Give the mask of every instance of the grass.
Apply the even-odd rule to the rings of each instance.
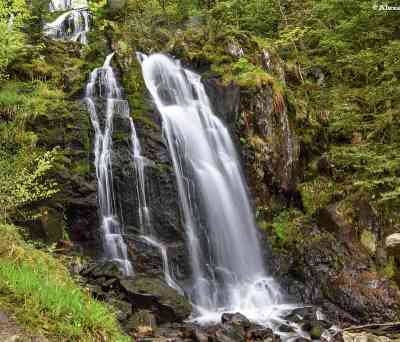
[[[128,337],[122,335],[115,316],[107,306],[93,299],[78,287],[70,277],[66,268],[61,261],[56,259],[46,252],[35,249],[34,247],[23,241],[16,227],[9,225],[0,225],[2,238],[0,242],[0,307],[16,316],[19,323],[33,333],[45,336],[53,341],[130,341]]]

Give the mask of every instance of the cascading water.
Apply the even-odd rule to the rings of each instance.
[[[49,5],[50,12],[55,12],[62,11],[63,13],[52,22],[44,24],[44,33],[47,37],[58,40],[75,41],[83,44],[87,44],[87,34],[89,31],[89,23],[90,21],[87,2],[86,0],[52,0]]]
[[[292,307],[283,305],[283,297],[276,282],[266,274],[258,241],[254,219],[247,192],[247,188],[233,143],[226,127],[214,114],[199,75],[181,67],[179,63],[159,53],[148,57],[140,54],[144,80],[163,119],[163,130],[173,162],[188,241],[193,274],[193,284],[190,295],[192,301],[196,308],[195,320],[200,323],[218,321],[222,312],[241,312],[250,319],[271,326],[281,315]]]
[[[122,228],[116,212],[115,198],[113,189],[112,166],[111,158],[112,148],[113,118],[115,114],[129,117],[129,106],[127,101],[122,99],[122,92],[118,85],[114,72],[110,64],[113,54],[109,54],[105,61],[103,67],[97,68],[91,73],[89,82],[86,87],[85,99],[95,133],[94,151],[96,172],[98,188],[98,198],[105,257],[105,258],[118,264],[125,275],[133,275],[133,269],[131,264],[128,259],[127,248],[122,235]]]
[[[183,292],[179,285],[174,280],[170,270],[166,246],[159,241],[156,237],[152,227],[151,218],[146,193],[145,173],[146,159],[141,154],[141,149],[140,142],[137,136],[136,130],[132,119],[130,118],[131,134],[131,140],[133,148],[133,158],[135,166],[136,174],[138,203],[139,217],[143,240],[147,243],[157,248],[160,252],[163,262],[164,276],[167,284],[183,295]]]
[[[50,12],[65,11],[71,9],[78,9],[87,8],[88,6],[87,0],[51,0],[49,3],[49,8]]]

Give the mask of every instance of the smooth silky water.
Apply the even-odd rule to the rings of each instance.
[[[133,275],[133,268],[128,258],[127,247],[123,239],[123,228],[117,215],[112,173],[112,145],[113,122],[115,114],[129,117],[129,106],[127,101],[122,99],[122,92],[118,85],[114,72],[110,64],[113,54],[109,54],[101,68],[97,68],[91,73],[89,81],[86,87],[85,101],[87,105],[95,135],[94,147],[96,174],[97,179],[99,211],[100,215],[104,254],[104,258],[114,262],[120,266],[122,272],[128,276]],[[104,103],[103,107],[96,105],[96,103]]]
[[[162,118],[164,136],[170,152],[175,172],[183,217],[185,225],[193,275],[191,288],[186,290],[194,306],[193,321],[202,324],[218,323],[223,312],[240,312],[251,320],[272,328],[283,323],[282,317],[298,306],[285,304],[285,299],[277,283],[265,270],[253,214],[248,195],[247,187],[236,151],[228,130],[214,113],[199,75],[182,67],[179,62],[161,54],[147,55],[137,54],[142,66],[145,83]]]

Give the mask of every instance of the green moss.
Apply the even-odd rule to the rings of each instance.
[[[279,211],[273,218],[272,223],[268,224],[264,223],[260,226],[269,233],[269,236],[272,241],[275,248],[287,250],[297,245],[302,243],[305,235],[304,229],[307,225],[303,225],[305,217],[297,210],[289,209]]]
[[[376,247],[377,240],[376,242],[376,237],[371,231],[364,229],[366,230],[363,230],[360,237],[360,241],[362,245],[366,248],[371,255],[375,255],[377,245]]]
[[[394,277],[397,273],[397,268],[395,258],[394,256],[390,256],[383,269],[383,272],[384,276],[390,279]]]
[[[307,213],[310,214],[314,213],[316,209],[321,208],[327,206],[331,202],[334,195],[339,190],[336,183],[332,179],[323,176],[319,176],[307,182],[302,183],[297,187],[301,194],[304,207]]]
[[[89,175],[91,168],[91,164],[86,160],[81,160],[75,164],[72,170],[74,171],[72,172],[82,176],[86,176]]]

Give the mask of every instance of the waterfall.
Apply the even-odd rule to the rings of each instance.
[[[184,68],[177,62],[161,54],[155,54],[148,57],[139,54],[145,83],[162,117],[164,137],[167,143],[174,167],[181,206],[189,247],[193,276],[190,297],[196,309],[194,315],[198,322],[218,321],[222,312],[240,312],[253,320],[267,325],[278,318],[288,306],[282,305],[283,297],[276,282],[265,271],[252,210],[248,197],[247,188],[235,148],[227,128],[214,114],[199,75]]]
[[[113,54],[109,54],[105,61],[103,67],[97,68],[91,73],[89,81],[86,87],[85,99],[95,133],[94,151],[95,157],[95,163],[98,191],[98,199],[105,258],[117,263],[121,268],[125,275],[133,275],[133,269],[131,264],[128,259],[127,248],[122,235],[122,227],[116,212],[116,206],[113,188],[112,165],[112,144],[113,122],[115,114],[129,117],[129,106],[127,101],[122,99],[122,92],[118,85],[114,72],[110,64]]]
[[[50,38],[58,40],[73,41],[79,42],[83,44],[87,44],[87,34],[89,31],[89,24],[90,20],[87,1],[83,0],[52,0],[49,4],[49,8],[50,12],[56,12],[60,11],[64,12],[53,21],[44,25],[44,35]]]
[[[49,11],[51,12],[64,11],[70,9],[76,9],[87,8],[88,4],[86,0],[50,0],[49,5]]]

